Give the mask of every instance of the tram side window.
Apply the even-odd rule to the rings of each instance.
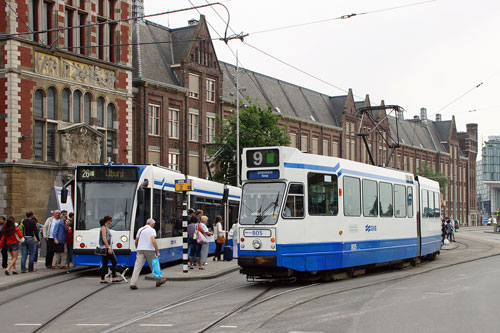
[[[283,212],[283,216],[289,218],[300,218],[304,217],[304,188],[303,184],[290,184],[289,190]]]
[[[440,218],[441,214],[440,213],[440,193],[436,192],[434,192],[434,200],[435,204],[434,215],[435,218]]]
[[[182,202],[182,194],[166,191],[162,191],[162,200],[161,235],[162,238],[171,237],[182,236],[182,220],[176,212],[177,203]]]
[[[406,217],[406,186],[402,185],[394,185],[394,209],[395,217]]]
[[[434,216],[434,212],[435,208],[433,192],[432,191],[428,191],[428,199],[429,205],[428,216],[426,217],[430,218],[433,218]]]
[[[309,173],[308,176],[308,211],[309,215],[338,215],[338,180],[336,175],[327,174]]]
[[[151,190],[148,188],[146,188],[139,191],[145,191],[144,192],[144,202],[142,203],[138,203],[136,211],[135,225],[134,228],[134,239],[136,238],[137,232],[138,230],[146,224],[147,219],[149,219],[150,215],[150,202]],[[139,193],[140,196],[140,192]]]
[[[344,177],[343,181],[344,183],[343,191],[344,209],[344,216],[361,216],[361,201],[360,180],[359,178],[349,177]]]
[[[427,218],[429,214],[428,194],[428,191],[426,190],[422,190],[422,217]]]
[[[162,190],[154,189],[153,192],[153,219],[154,219],[156,223],[154,228],[156,232],[156,237],[160,239],[161,232],[161,228],[162,222],[161,224],[162,212],[161,191]]]
[[[377,182],[372,180],[368,180],[364,179],[363,182],[363,212],[364,216],[369,217],[374,217],[378,216],[378,193]]]
[[[411,218],[413,217],[413,188],[410,186],[408,186],[408,196],[407,200],[408,204],[408,217]]]
[[[392,217],[393,215],[393,197],[392,184],[380,182],[380,216],[383,217]]]

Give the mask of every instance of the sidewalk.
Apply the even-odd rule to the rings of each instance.
[[[12,274],[12,270],[9,276],[5,275],[5,269],[0,270],[0,291],[28,283],[45,279],[55,276],[60,275],[68,274],[71,272],[81,270],[87,268],[81,267],[77,268],[73,267],[69,269],[47,269],[45,266],[45,257],[39,257],[37,262],[34,266],[37,271],[35,272],[31,272],[21,273],[21,257],[20,254],[16,263],[17,275]],[[28,263],[26,263],[26,268],[28,268]],[[9,255],[9,263],[10,261],[10,253]]]
[[[194,269],[188,269],[188,273],[183,273],[183,264],[172,266],[162,269],[162,276],[166,278],[169,281],[181,281],[196,280],[211,279],[239,270],[236,257],[231,261],[212,261],[213,257],[209,257],[206,265],[203,266],[204,270],[200,270],[195,265]],[[147,274],[144,279],[150,280],[154,280],[153,274]]]

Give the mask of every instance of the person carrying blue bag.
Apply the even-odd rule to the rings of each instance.
[[[141,270],[147,260],[153,271],[156,282],[156,287],[160,286],[166,282],[166,278],[161,278],[161,269],[159,263],[160,252],[156,241],[155,219],[148,219],[145,226],[139,229],[136,236],[135,243],[137,251],[137,255],[133,272],[130,282],[130,289],[134,290],[138,289],[137,284],[138,278]]]

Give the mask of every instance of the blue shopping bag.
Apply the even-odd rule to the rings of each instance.
[[[162,277],[161,269],[160,264],[160,259],[161,258],[157,257],[153,259],[152,260],[152,269],[155,279],[161,279]]]

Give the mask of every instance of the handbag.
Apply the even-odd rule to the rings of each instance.
[[[217,236],[216,243],[219,244],[225,244],[225,240],[226,241],[224,236]]]
[[[196,231],[193,235],[193,239],[196,239],[197,243],[200,244],[208,244],[208,241],[206,237],[203,233],[198,230],[199,226],[197,223]],[[196,234],[196,238],[195,236]]]
[[[17,233],[16,231],[15,235],[16,239],[17,239],[18,243],[22,243],[25,242],[25,238],[23,237],[20,238]]]
[[[106,248],[96,247],[95,252],[96,255],[105,256],[107,255],[108,251],[108,249]]]

